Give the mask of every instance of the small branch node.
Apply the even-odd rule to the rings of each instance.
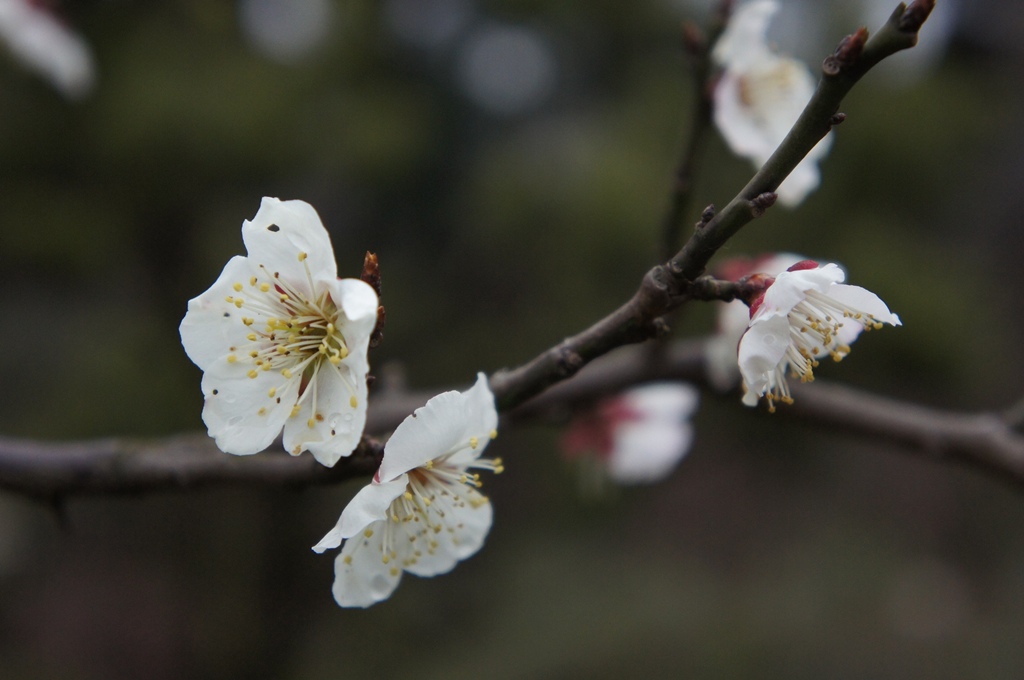
[[[767,209],[773,206],[777,199],[777,194],[773,192],[763,192],[749,202],[752,216],[756,218],[763,216]]]
[[[701,218],[695,225],[695,229],[699,230],[708,224],[716,215],[716,209],[714,204],[710,204],[702,211]]]
[[[381,294],[381,280],[379,260],[376,254],[370,251],[366,251],[360,279],[370,285],[379,297]]]
[[[935,0],[914,0],[904,11],[898,20],[897,27],[901,32],[916,34],[935,7]]]
[[[651,322],[653,337],[658,338],[667,337],[671,332],[671,328],[667,322],[663,317],[658,317]]]
[[[364,261],[360,279],[372,287],[380,300],[382,295],[380,267],[378,258],[375,253],[367,251],[364,257]],[[375,348],[383,341],[383,332],[386,321],[386,311],[383,305],[379,305],[377,311],[377,320],[370,337],[369,348]]]
[[[749,307],[754,300],[764,293],[767,289],[774,282],[775,277],[762,273],[756,273],[749,276],[744,277],[737,282],[737,290],[736,297],[746,303]]]
[[[822,70],[826,76],[836,76],[843,70],[854,64],[860,57],[868,38],[868,30],[862,27],[852,34],[845,37],[841,40],[834,53],[825,58],[822,65]]]
[[[830,127],[836,126],[842,123],[846,120],[847,114],[840,112],[833,115],[830,119],[829,123]]]
[[[576,374],[586,363],[581,355],[576,351],[564,345],[558,349],[557,369],[558,373],[562,378],[567,378]]]
[[[714,300],[729,302],[736,299],[741,289],[736,283],[730,281],[720,280],[708,275],[702,275],[694,280],[690,287],[689,293],[693,298],[707,301]]]

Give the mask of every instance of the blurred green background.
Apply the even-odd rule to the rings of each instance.
[[[380,255],[389,324],[373,365],[401,368],[413,389],[440,389],[527,359],[621,304],[653,263],[669,181],[684,133],[691,89],[678,35],[682,18],[706,19],[706,3],[663,0],[569,3],[546,0],[144,2],[91,0],[61,8],[95,53],[96,87],[80,101],[69,101],[10,57],[0,60],[0,261],[5,280],[0,433],[45,439],[166,434],[201,429],[200,373],[183,354],[176,331],[188,299],[202,292],[242,247],[239,229],[265,195],[308,200],[331,231],[342,275],[356,275],[366,249]],[[484,482],[497,516],[486,548],[448,575],[425,581],[407,575],[392,599],[366,611],[340,610],[329,596],[334,559],[310,552],[357,487],[268,491],[238,489],[68,500],[62,511],[0,493],[0,668],[4,678],[418,678],[823,677],[1018,678],[1024,676],[1024,495],[972,471],[920,461],[879,442],[829,432],[742,408],[737,397],[706,394],[697,417],[694,449],[668,482],[599,499],[580,499],[573,471],[560,457],[555,425],[508,428],[494,445],[509,472]],[[873,71],[848,99],[821,186],[797,212],[776,208],[732,240],[723,256],[785,249],[844,263],[853,281],[880,293],[906,326],[871,335],[841,367],[824,367],[820,375],[926,404],[966,411],[1004,408],[1021,397],[1021,284],[1024,137],[1021,133],[1024,15],[1013,2],[939,3],[952,13],[922,30],[922,56],[900,55]],[[869,15],[873,3],[784,2],[775,36],[782,50],[816,61]],[[752,170],[710,138],[690,222],[706,203],[726,204]],[[712,309],[699,307],[675,324],[679,336],[701,336],[713,329]]]

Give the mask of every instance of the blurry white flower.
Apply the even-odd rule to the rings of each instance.
[[[425,578],[445,573],[480,549],[492,524],[492,512],[488,499],[477,491],[481,481],[472,469],[503,471],[501,460],[479,458],[489,441],[497,436],[497,411],[486,378],[481,372],[475,385],[465,393],[450,391],[433,397],[397,428],[385,446],[382,463],[372,482],[357,493],[341,514],[338,524],[312,549],[319,553],[345,543],[335,562],[334,598],[343,607],[367,607],[389,597],[397,586],[403,570]]]
[[[768,402],[769,410],[774,411],[774,402],[792,403],[786,377],[787,371],[804,382],[813,380],[813,368],[818,365],[818,359],[828,355],[838,362],[850,352],[850,345],[862,331],[881,328],[883,323],[902,325],[899,317],[891,312],[882,300],[866,289],[841,283],[846,275],[836,264],[819,265],[812,261],[803,261],[782,272],[750,306],[750,323],[739,344],[738,361],[745,388],[744,403],[753,407],[763,395]]]
[[[683,383],[654,383],[631,389],[598,404],[595,410],[577,416],[563,434],[562,447],[568,458],[594,457],[610,479],[618,484],[637,484],[657,482],[666,477],[690,449],[694,433],[690,419],[699,404],[699,393],[694,386]]]
[[[750,319],[749,308],[742,300],[735,300],[731,302],[716,302],[717,316],[717,326],[715,334],[709,337],[705,343],[705,358],[709,382],[717,391],[724,392],[731,390],[739,383],[740,375],[737,363],[737,349],[740,338],[747,329]],[[754,258],[733,258],[723,263],[716,273],[717,278],[735,282],[748,275],[759,273],[773,277],[806,258],[792,253],[771,253]]]
[[[50,80],[56,88],[69,98],[79,98],[87,94],[93,87],[95,76],[93,61],[90,49],[83,39],[73,32],[41,3],[30,0],[0,0],[0,39],[17,59],[30,68]]]
[[[329,236],[313,207],[304,202],[264,198],[253,221],[243,221],[242,232],[248,256],[233,256],[211,288],[189,302],[188,311],[180,325],[182,343],[191,360],[203,370],[204,421],[221,449],[232,454],[251,454],[265,449],[284,428],[284,447],[295,456],[308,449],[318,461],[330,467],[358,445],[365,424],[369,337],[376,323],[378,300],[373,288],[359,279],[339,279]]]
[[[714,121],[726,141],[736,154],[750,158],[758,169],[764,164],[786,136],[815,90],[815,79],[805,64],[794,59],[778,55],[767,43],[766,36],[768,25],[779,4],[773,0],[752,0],[737,9],[712,52],[713,59],[723,70],[714,91]],[[796,167],[777,189],[779,201],[788,206],[798,205],[821,181],[816,161],[826,155],[831,144],[831,132],[819,142]]]

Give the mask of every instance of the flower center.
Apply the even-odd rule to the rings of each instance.
[[[480,444],[478,438],[472,436],[467,444],[409,471],[407,487],[404,493],[393,501],[388,511],[389,521],[384,522],[383,553],[382,559],[385,564],[396,562],[391,568],[392,575],[396,577],[399,569],[413,566],[426,555],[431,556],[436,553],[442,540],[458,547],[463,533],[466,507],[474,511],[490,501],[476,490],[482,486],[479,473],[468,472],[474,469],[491,471],[498,475],[505,470],[501,459],[475,459],[467,463],[453,464],[448,461],[458,452],[467,448],[476,449]],[[496,431],[491,433],[491,439],[497,435]]]
[[[787,365],[791,375],[804,382],[814,381],[813,369],[819,366],[818,359],[828,355],[837,363],[851,352],[849,344],[862,331],[882,328],[882,322],[869,314],[848,306],[825,294],[814,290],[804,292],[805,299],[795,305],[788,314],[789,330],[789,342],[784,358],[769,374],[765,395],[770,413],[775,411],[774,401],[790,404],[793,402],[786,378]]]
[[[852,351],[847,341],[852,341],[861,330],[881,329],[882,323],[871,315],[848,306],[818,291],[813,290],[805,292],[805,299],[795,305],[788,315],[791,340],[787,355],[793,375],[805,382],[813,381],[813,369],[819,365],[817,359],[829,354],[834,361],[840,361]]]
[[[231,347],[228,363],[245,362],[252,366],[246,375],[254,380],[263,372],[277,372],[283,381],[267,392],[272,399],[284,385],[293,380],[299,380],[298,399],[292,409],[291,417],[297,414],[303,401],[312,394],[314,415],[316,395],[315,376],[323,367],[336,370],[351,390],[354,403],[356,391],[346,373],[337,368],[349,354],[348,345],[338,323],[339,309],[326,289],[317,293],[306,259],[306,253],[300,253],[299,258],[306,270],[306,286],[295,285],[259,264],[260,275],[252,275],[246,285],[240,281],[233,284],[235,294],[225,299],[244,312],[251,312],[252,316],[242,316],[241,321],[249,330],[246,336],[247,344]],[[308,426],[313,427],[316,423],[312,417]],[[312,382],[313,390],[306,389]]]

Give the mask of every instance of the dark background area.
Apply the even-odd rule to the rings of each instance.
[[[239,229],[265,195],[308,200],[332,233],[341,275],[357,275],[366,249],[381,257],[389,324],[372,365],[401,369],[413,389],[443,389],[528,359],[627,300],[654,259],[671,175],[684,133],[691,89],[678,33],[681,19],[706,20],[703,3],[436,0],[241,2],[93,0],[62,7],[94,51],[98,82],[87,98],[70,102],[10,58],[0,59],[0,269],[3,273],[0,433],[42,439],[161,435],[201,429],[200,374],[180,348],[177,329],[188,300],[208,287],[229,257],[243,251]],[[6,678],[99,678],[563,677],[1018,678],[1024,675],[1024,500],[1019,491],[975,472],[919,460],[885,443],[844,435],[741,407],[738,396],[704,395],[693,450],[667,482],[598,499],[580,497],[574,471],[560,458],[556,425],[508,428],[493,446],[509,471],[484,482],[497,518],[485,548],[450,574],[425,581],[408,575],[391,599],[366,611],[341,610],[330,597],[333,557],[311,552],[360,483],[315,490],[216,489],[125,498],[72,498],[57,511],[9,493],[0,494],[0,672]],[[818,375],[933,406],[966,411],[1004,409],[1022,397],[1021,236],[1024,137],[1020,133],[1023,14],[1014,2],[938,3],[952,14],[923,28],[921,51],[886,61],[851,93],[819,189],[795,212],[776,207],[733,239],[720,257],[781,249],[842,262],[853,281],[879,293],[906,325],[869,335],[841,366],[824,366]],[[781,50],[818,62],[845,33],[868,21],[869,3],[784,2],[774,34]],[[693,208],[726,203],[752,172],[716,136],[709,141]],[[700,337],[714,328],[711,307],[700,307],[675,324],[678,336]],[[314,16],[285,40],[300,10]]]

